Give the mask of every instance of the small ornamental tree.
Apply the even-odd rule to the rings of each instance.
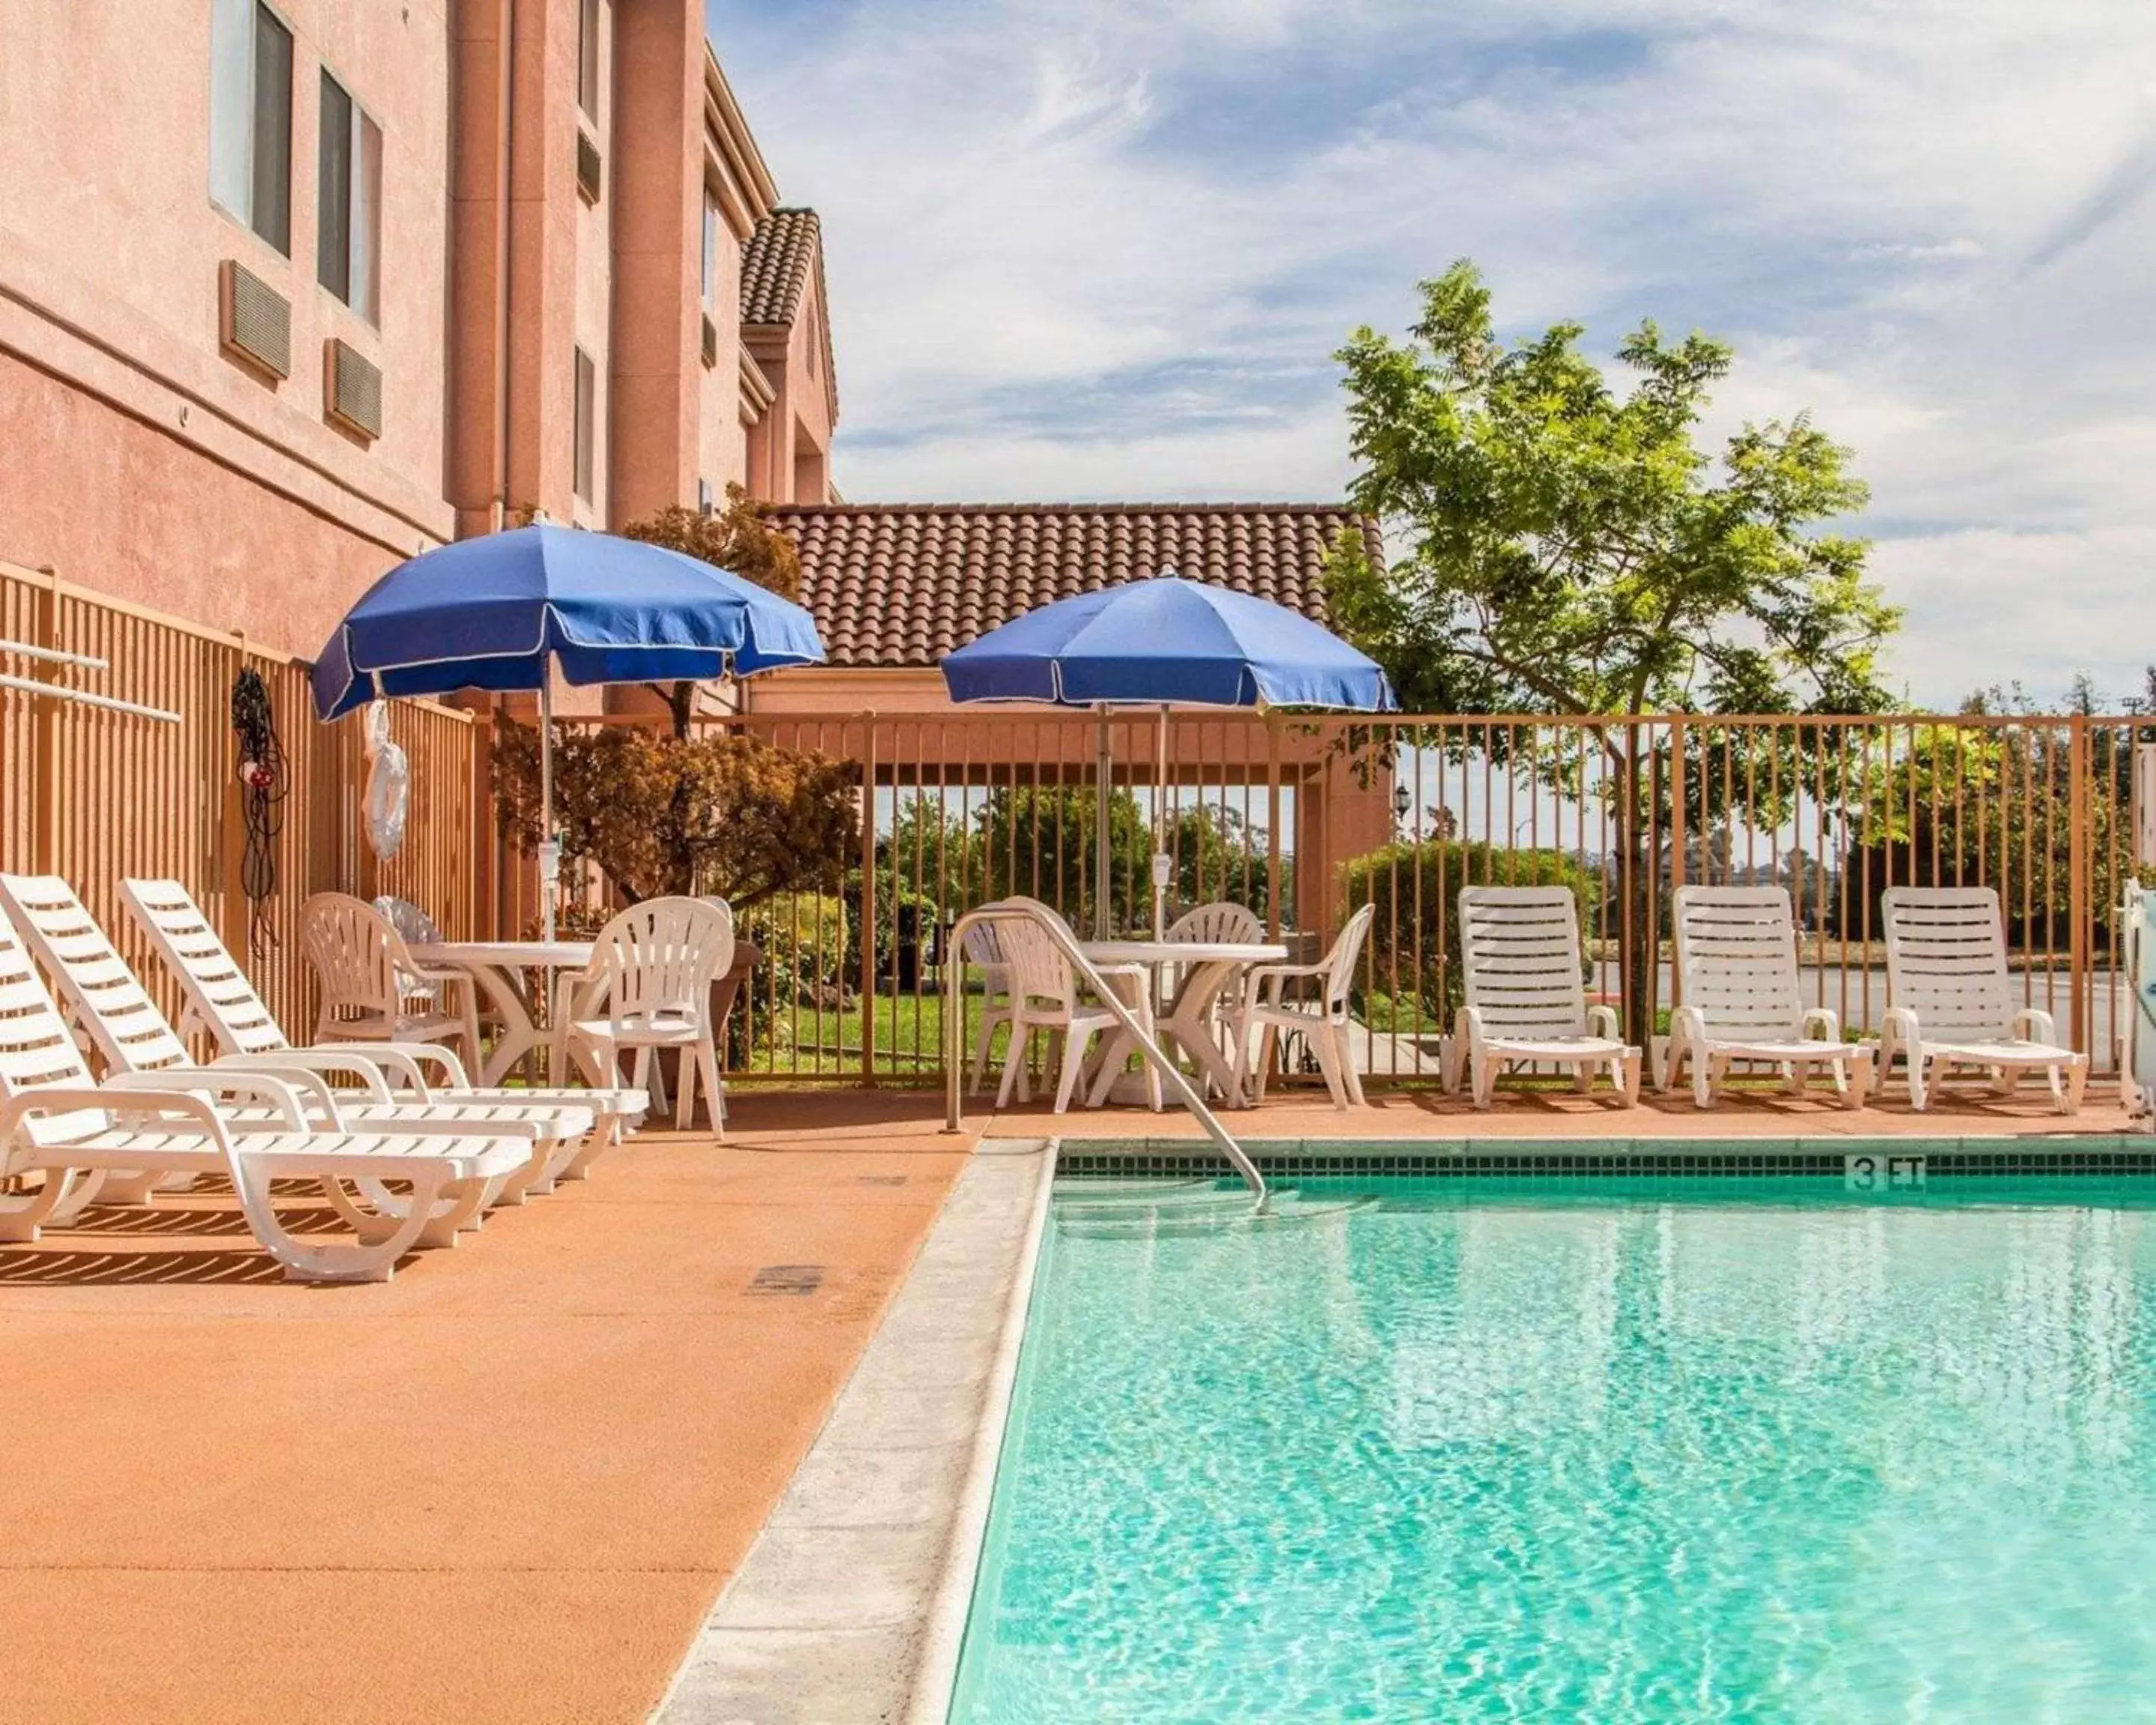
[[[566,857],[591,860],[629,902],[662,895],[710,895],[725,897],[739,916],[785,892],[835,892],[859,842],[859,772],[854,766],[817,752],[783,749],[752,737],[716,734],[686,740],[637,726],[611,726],[557,733],[553,752],[555,824]],[[531,845],[539,841],[540,810],[537,733],[516,724],[505,724],[496,732],[495,765],[498,798],[511,825]]]

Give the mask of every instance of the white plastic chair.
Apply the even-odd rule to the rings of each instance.
[[[302,947],[316,973],[321,995],[316,1041],[352,1040],[371,1042],[461,1041],[467,1069],[479,1067],[480,1044],[475,984],[467,973],[434,973],[432,978],[443,991],[439,1010],[433,1000],[423,1000],[415,1012],[409,979],[420,971],[392,922],[372,904],[346,894],[324,893],[312,896],[302,907],[300,928]]]
[[[654,1049],[681,1050],[675,1117],[677,1129],[689,1126],[698,1077],[706,1088],[715,1135],[724,1142],[724,1088],[717,1059],[711,989],[734,963],[735,934],[732,910],[721,899],[677,897],[649,899],[616,915],[597,937],[589,968],[562,996],[577,999],[576,1017],[565,1016],[557,1043],[565,1053],[591,1052],[610,1084],[619,1081],[620,1057],[634,1051],[633,1087],[647,1088]],[[606,1016],[596,1015],[602,999]]]
[[[1335,1107],[1342,1109],[1365,1101],[1351,1037],[1350,999],[1355,968],[1377,912],[1374,903],[1366,903],[1353,914],[1325,956],[1314,964],[1265,964],[1253,968],[1235,1024],[1239,1092],[1249,1083],[1252,1030],[1260,1032],[1252,1093],[1254,1101],[1263,1101],[1276,1040],[1282,1032],[1304,1034],[1315,1055]],[[1318,983],[1316,998],[1309,1002],[1287,1002],[1281,998],[1287,981],[1307,978]]]
[[[0,914],[0,1180],[38,1179],[36,1188],[0,1195],[0,1241],[34,1242],[44,1225],[66,1226],[95,1200],[111,1201],[124,1184],[137,1203],[162,1178],[226,1177],[257,1240],[297,1281],[387,1281],[403,1255],[419,1246],[451,1246],[497,1188],[529,1159],[531,1138],[485,1131],[453,1135],[312,1128],[295,1086],[270,1072],[193,1068],[96,1083],[8,917]],[[307,1244],[288,1230],[277,1215],[271,1183],[278,1179],[311,1179],[359,1235],[359,1244]],[[362,1207],[344,1190],[346,1182],[377,1189],[387,1179],[408,1187],[394,1216]],[[227,1111],[234,1100],[279,1114],[274,1127],[234,1130]]]
[[[1641,1052],[1623,1042],[1614,1009],[1586,1004],[1577,899],[1568,886],[1482,886],[1464,887],[1458,900],[1466,998],[1445,1057],[1445,1087],[1456,1092],[1464,1070],[1471,1078],[1472,1099],[1478,1110],[1491,1107],[1498,1073],[1507,1064],[1524,1062],[1573,1067],[1581,1091],[1589,1090],[1594,1071],[1605,1067],[1622,1103],[1635,1104],[1640,1085]]]
[[[1739,1060],[1771,1064],[1782,1069],[1792,1093],[1803,1094],[1808,1073],[1824,1066],[1847,1108],[1861,1107],[1869,1086],[1873,1060],[1870,1049],[1843,1041],[1838,1013],[1824,1006],[1806,1008],[1802,1002],[1791,900],[1782,887],[1688,886],[1675,893],[1676,937],[1683,1004],[1674,1009],[1661,1089],[1671,1091],[1689,1061],[1695,1101],[1700,1108],[1712,1108],[1732,1063]]]
[[[1953,1067],[1985,1068],[1998,1094],[2011,1095],[2025,1071],[2043,1071],[2058,1112],[2077,1113],[2088,1075],[2089,1056],[2060,1045],[2051,1014],[2040,1008],[2013,1006],[1999,897],[1992,887],[1893,887],[1883,895],[1890,1004],[1882,1027],[1879,1071],[1882,1086],[1897,1056],[1905,1061],[1912,1108],[1925,1111],[1937,1085]]]
[[[1056,1040],[1061,1045],[1054,1113],[1066,1112],[1093,1036],[1121,1028],[1109,1007],[1083,1003],[1075,967],[1048,933],[1029,921],[1013,919],[998,925],[998,947],[1007,969],[1011,1030],[996,1106],[1008,1107],[1014,1092],[1021,1102],[1030,1100],[1025,1067],[1028,1045],[1033,1033],[1044,1030],[1051,1035],[1051,1059]],[[1147,971],[1138,965],[1096,966],[1103,983],[1128,989],[1126,1003],[1149,1040],[1155,1032]],[[1147,1061],[1145,1074],[1149,1106],[1158,1112],[1163,1106],[1159,1070]],[[1115,1075],[1102,1071],[1098,1092],[1103,1100]]]
[[[972,1055],[969,1094],[978,1094],[985,1078],[993,1052],[992,1046],[996,1028],[1011,1023],[1009,970],[998,939],[997,924],[978,922],[968,929],[963,939],[964,958],[983,973],[983,1013]],[[952,978],[952,986],[963,986],[963,975]]]
[[[1256,944],[1265,941],[1264,922],[1254,909],[1234,901],[1215,901],[1199,906],[1180,916],[1164,932],[1168,943]],[[1226,1047],[1242,999],[1245,977],[1231,974],[1205,1014],[1217,1046]],[[1163,979],[1168,1003],[1176,1002],[1193,967],[1177,965],[1166,968]]]

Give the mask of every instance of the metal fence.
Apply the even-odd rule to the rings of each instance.
[[[287,1028],[297,1034],[312,1027],[310,980],[295,939],[299,909],[311,891],[393,893],[426,905],[452,936],[479,927],[481,803],[470,716],[429,702],[400,701],[392,706],[393,735],[410,757],[413,800],[405,840],[394,859],[378,862],[362,840],[361,795],[367,769],[359,721],[321,726],[311,717],[305,662],[65,583],[52,572],[0,561],[0,672],[13,682],[0,687],[0,870],[57,874],[68,879],[173,1017],[179,1004],[120,901],[117,883],[126,876],[176,877],[195,894]],[[233,682],[244,665],[259,671],[267,685],[288,765],[273,845],[277,887],[257,928],[241,880],[245,835],[235,783],[239,763],[229,709]],[[173,722],[26,691],[21,682],[141,705],[177,716]],[[24,647],[105,661],[102,667],[67,663],[16,650]]]
[[[947,931],[966,907],[1016,891],[1055,904],[1083,932],[1150,927],[1154,845],[1170,858],[1166,912],[1222,898],[1250,906],[1277,936],[1314,958],[1357,905],[1377,905],[1356,999],[1362,1069],[1377,1081],[1429,1081],[1460,997],[1456,896],[1469,883],[1565,883],[1581,900],[1592,991],[1622,1006],[1633,1037],[1656,1034],[1674,1001],[1670,896],[1686,882],[1779,884],[1796,901],[1807,999],[1837,1009],[1850,1031],[1875,1032],[1887,1005],[1880,897],[1893,884],[1991,886],[2000,892],[2016,988],[2107,1070],[2113,1062],[2121,935],[2115,908],[2148,850],[2149,805],[2138,718],[1960,715],[1832,719],[1671,716],[1635,720],[1331,716],[1132,711],[1111,717],[1013,711],[733,717],[699,721],[852,763],[870,819],[829,891],[787,894],[743,909],[741,923],[764,954],[730,1026],[730,1067],[742,1080],[933,1082],[943,1068],[941,999],[960,974]],[[1096,796],[1104,761],[1111,791],[1104,848]]]

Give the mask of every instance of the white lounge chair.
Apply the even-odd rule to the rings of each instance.
[[[1353,913],[1323,957],[1313,964],[1264,964],[1251,970],[1235,1023],[1238,1093],[1249,1088],[1255,1101],[1263,1101],[1277,1038],[1284,1033],[1305,1036],[1317,1059],[1336,1108],[1363,1104],[1364,1096],[1353,1046],[1350,999],[1355,968],[1375,916],[1375,904],[1368,902]],[[1282,999],[1286,981],[1309,978],[1319,984],[1316,1000],[1293,1003]],[[1254,1080],[1249,1067],[1254,1029],[1258,1034]]]
[[[1999,897],[1993,888],[1894,887],[1883,895],[1890,1004],[1882,1025],[1880,1066],[1882,1086],[1897,1056],[1905,1062],[1912,1107],[1922,1112],[1950,1068],[1984,1068],[1999,1094],[2012,1094],[2025,1071],[2043,1071],[2058,1112],[2077,1113],[2088,1075],[2089,1056],[2060,1045],[2051,1014],[2041,1008],[2013,1006]]]
[[[1810,1071],[1825,1067],[1846,1107],[1861,1107],[1869,1087],[1873,1058],[1870,1049],[1842,1040],[1839,1016],[1831,1008],[1804,1006],[1797,965],[1794,917],[1789,894],[1783,888],[1691,886],[1680,888],[1674,896],[1676,945],[1683,1004],[1674,1009],[1661,1089],[1672,1091],[1689,1062],[1695,1102],[1710,1108],[1733,1061],[1770,1064],[1782,1069],[1792,1091],[1801,1095]]]
[[[1581,1091],[1589,1091],[1594,1070],[1606,1069],[1621,1102],[1635,1105],[1640,1086],[1641,1052],[1622,1040],[1614,1009],[1585,1002],[1578,902],[1571,888],[1555,886],[1469,886],[1460,891],[1459,905],[1465,997],[1444,1061],[1446,1089],[1456,1092],[1464,1070],[1470,1078],[1475,1106],[1490,1108],[1500,1070],[1515,1062],[1573,1067]]]
[[[675,1125],[685,1129],[691,1117],[696,1081],[701,1076],[707,1090],[715,1137],[724,1141],[724,1086],[717,1063],[712,987],[732,966],[735,942],[732,911],[723,901],[711,898],[661,897],[644,901],[615,915],[595,941],[589,968],[581,977],[566,979],[557,997],[566,1004],[557,1034],[557,1070],[566,1070],[567,1058],[585,1053],[594,1058],[609,1085],[619,1082],[620,1057],[633,1052],[632,1087],[646,1088],[654,1050],[668,1047],[681,1051]]]
[[[20,934],[59,990],[69,1019],[90,1039],[110,1073],[151,1077],[197,1068],[193,1056],[66,881],[55,876],[0,875],[0,899]],[[397,1100],[372,1060],[357,1054],[219,1056],[217,1069],[274,1070],[311,1106],[311,1124],[321,1128],[437,1134],[485,1132],[524,1137],[531,1145],[526,1167],[498,1194],[519,1202],[535,1183],[551,1180],[597,1128],[594,1112],[580,1105],[529,1101]],[[357,1078],[361,1088],[357,1095],[334,1096],[324,1081],[333,1075]],[[227,1113],[226,1124],[234,1131],[252,1131],[258,1122],[251,1113]],[[402,1203],[377,1199],[393,1212]],[[274,1110],[265,1123],[278,1124]]]
[[[1030,1101],[1026,1068],[1027,1046],[1036,1030],[1060,1040],[1061,1052],[1053,1112],[1065,1113],[1074,1094],[1087,1050],[1095,1035],[1113,1036],[1122,1026],[1108,1006],[1085,1002],[1075,966],[1050,934],[1030,920],[1014,919],[996,924],[1000,951],[1007,969],[1012,1026],[996,1106]],[[1149,972],[1139,965],[1101,965],[1094,968],[1104,983],[1124,992],[1124,1002],[1149,1040],[1155,1035]],[[1159,1070],[1148,1060],[1144,1069],[1148,1106],[1156,1112],[1163,1106]],[[1105,1065],[1096,1080],[1092,1105],[1104,1102],[1118,1074]]]
[[[451,1050],[434,1042],[293,1045],[190,893],[178,881],[162,879],[123,879],[121,899],[181,990],[183,1006],[179,1028],[182,1034],[199,1029],[213,1038],[223,1056],[248,1056],[257,1064],[290,1065],[311,1070],[352,1071],[354,1059],[372,1065],[398,1101],[581,1107],[594,1114],[598,1127],[572,1147],[573,1154],[531,1189],[542,1191],[552,1180],[581,1178],[593,1155],[632,1131],[648,1107],[644,1091],[624,1087],[490,1087],[473,1086],[461,1061]]]
[[[95,1081],[9,919],[0,915],[0,1175],[10,1183],[38,1178],[38,1186],[0,1197],[0,1241],[33,1242],[44,1225],[64,1225],[122,1181],[143,1192],[163,1177],[222,1176],[230,1180],[253,1235],[296,1281],[387,1281],[402,1255],[418,1247],[452,1245],[492,1189],[528,1161],[530,1139],[479,1132],[459,1136],[313,1130],[297,1091],[280,1076],[228,1068]],[[358,1245],[305,1243],[286,1229],[275,1211],[273,1180],[311,1179],[361,1239]],[[279,1111],[277,1127],[235,1132],[215,1104],[218,1098]],[[409,1184],[398,1215],[365,1207],[345,1190],[347,1181],[366,1190],[389,1180]]]

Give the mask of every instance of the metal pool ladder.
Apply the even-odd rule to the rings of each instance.
[[[1104,980],[1078,944],[1067,922],[1047,905],[1029,897],[1015,896],[976,907],[961,915],[951,931],[947,948],[944,1053],[947,1131],[957,1132],[962,1127],[963,1078],[966,1061],[963,936],[977,925],[1029,920],[1042,929],[1135,1043],[1142,1057],[1158,1070],[1164,1082],[1192,1113],[1247,1185],[1262,1211],[1269,1200],[1266,1183],[1253,1161],[1211,1111],[1199,1087],[1140,1026],[1134,1014]]]

